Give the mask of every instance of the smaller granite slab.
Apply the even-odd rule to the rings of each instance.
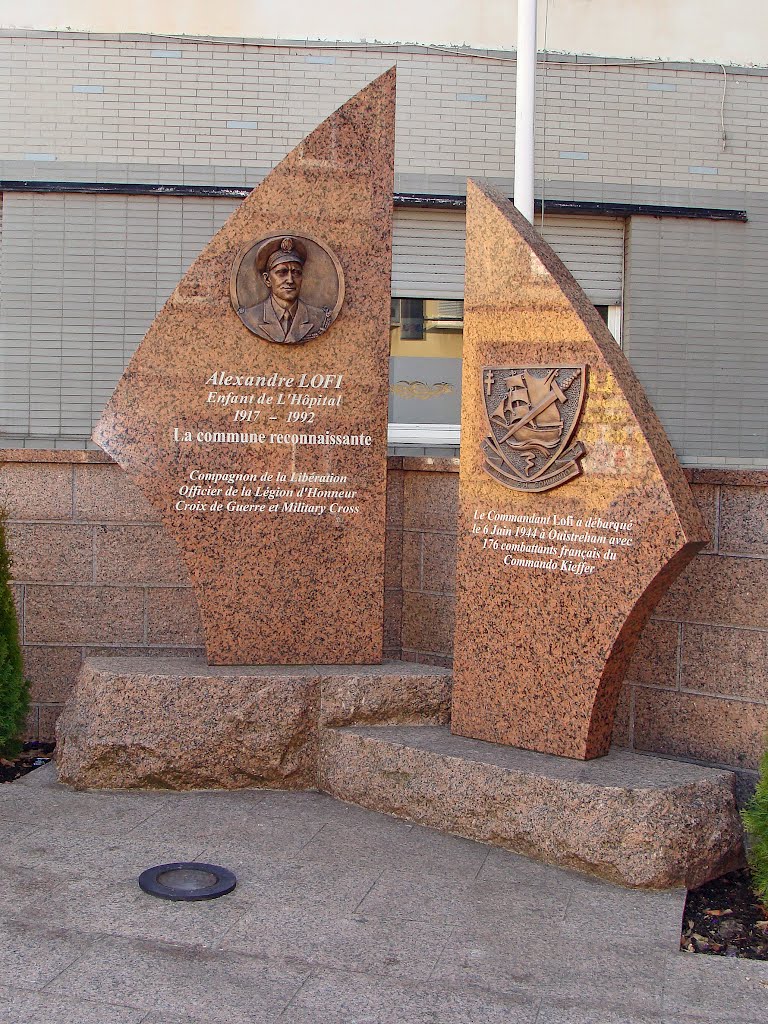
[[[89,658],[82,668],[68,702],[57,724],[57,760],[60,781],[78,788],[115,789],[230,789],[257,787],[306,789],[316,787],[319,723],[402,723],[446,721],[450,698],[450,671],[440,668],[396,662],[364,667],[294,666],[225,668],[208,666],[202,658]]]
[[[743,862],[742,831],[734,799],[734,773],[614,749],[603,759],[584,762],[458,737],[445,728],[354,727],[322,731],[320,765],[321,788],[335,797],[457,835],[500,846],[550,864],[582,871],[623,885],[652,888],[694,887],[739,865]]]
[[[667,588],[709,538],[675,454],[631,367],[594,306],[551,248],[502,195],[483,183],[468,182],[462,404],[452,728],[457,735],[578,759],[590,759],[608,753],[623,676],[643,628]]]
[[[336,727],[354,724],[431,725],[446,725],[450,717],[452,673],[448,669],[398,661],[395,674],[393,663],[376,666],[336,666],[331,672],[322,667],[320,723],[323,727]]]

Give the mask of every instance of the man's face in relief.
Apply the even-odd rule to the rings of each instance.
[[[291,306],[298,299],[302,285],[303,271],[301,264],[294,262],[279,263],[263,275],[266,284],[277,304],[286,308]]]

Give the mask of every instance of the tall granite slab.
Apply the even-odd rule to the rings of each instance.
[[[705,528],[669,442],[627,360],[592,304],[549,246],[503,196],[481,183],[468,183],[467,240],[458,563],[452,731],[460,735],[584,760],[607,753],[622,679],[640,631],[665,590],[707,540]]]
[[[194,262],[154,322],[126,370],[94,433],[94,440],[123,467],[148,498],[181,550],[193,583],[205,631],[207,657],[211,664],[380,663],[382,650],[384,543],[395,83],[394,68],[361,91],[301,142],[242,203]]]

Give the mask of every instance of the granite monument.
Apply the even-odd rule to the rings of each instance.
[[[253,190],[190,267],[138,348],[95,430],[94,438],[144,492],[180,549],[192,579],[203,624],[209,665],[378,663],[382,652],[383,588],[395,79],[394,68],[373,82],[322,123]]]
[[[456,734],[583,760],[607,753],[622,679],[639,634],[663,592],[707,540],[706,531],[674,452],[636,377],[602,319],[558,257],[507,199],[482,183],[468,183],[466,278],[456,624],[452,729]]]

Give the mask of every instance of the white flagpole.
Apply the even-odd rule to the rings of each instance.
[[[514,180],[514,205],[532,224],[534,217],[534,157],[535,135],[535,93],[537,42],[537,0],[518,0],[515,143]]]

